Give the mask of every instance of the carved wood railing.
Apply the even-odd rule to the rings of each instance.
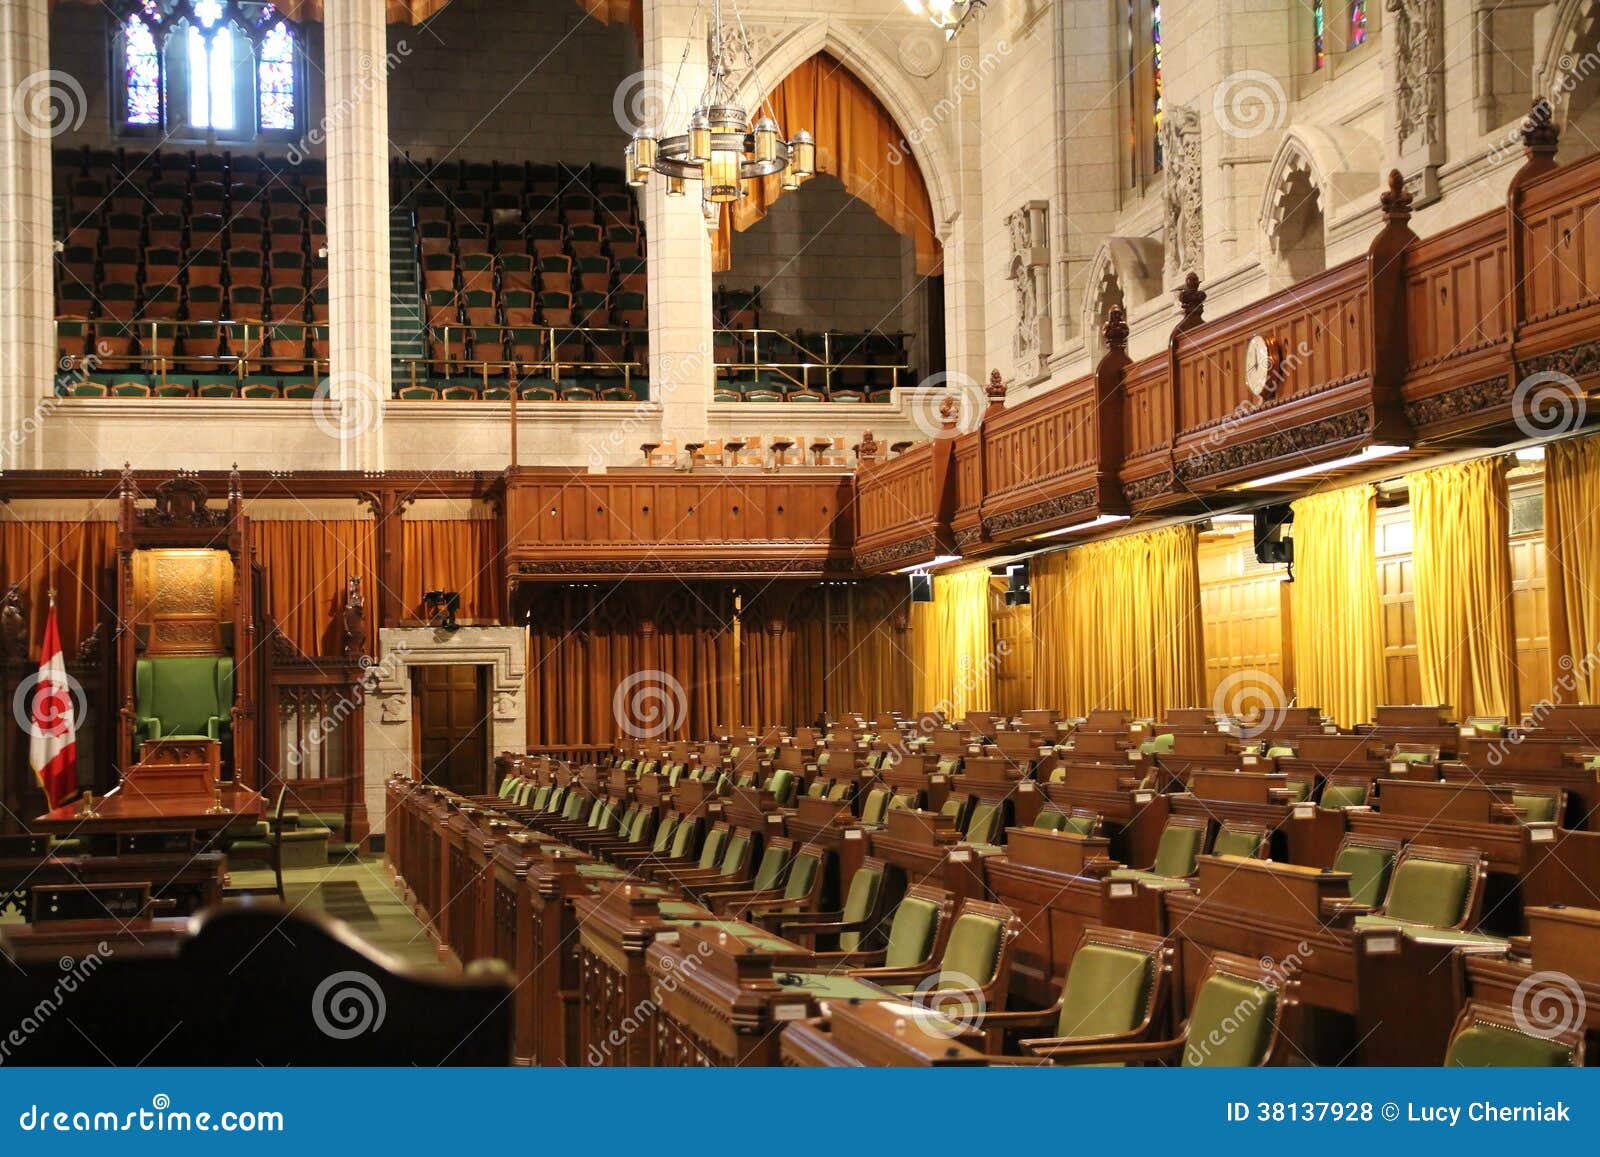
[[[995,394],[979,426],[947,448],[937,439],[884,463],[863,462],[857,476],[860,535],[855,555],[862,570],[882,573],[941,554],[944,531],[967,557],[1121,515],[1155,510],[1202,511],[1207,496],[1291,468],[1336,460],[1372,445],[1439,447],[1466,434],[1482,445],[1550,431],[1532,430],[1516,395],[1544,376],[1558,378],[1563,391],[1588,390],[1600,376],[1600,155],[1557,167],[1548,112],[1537,107],[1522,128],[1527,160],[1512,180],[1507,205],[1422,241],[1410,230],[1411,196],[1396,172],[1380,198],[1385,222],[1365,254],[1221,318],[1203,317],[1204,293],[1192,275],[1178,294],[1178,318],[1165,351],[1131,363],[1126,356],[1126,322],[1118,308],[1106,328],[1107,353],[1092,374],[1051,388],[1007,409]],[[1251,350],[1266,366],[1264,373],[1246,373]]]

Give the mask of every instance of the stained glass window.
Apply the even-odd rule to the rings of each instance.
[[[166,124],[166,113],[180,112],[176,132],[187,128],[224,135],[228,140],[246,140],[258,132],[293,132],[298,122],[299,105],[296,27],[278,15],[276,5],[265,0],[102,0],[116,7],[121,24],[123,122],[130,128],[159,128]]]
[[[1160,0],[1151,0],[1150,9],[1151,13],[1150,26],[1152,61],[1152,106],[1151,110],[1154,139],[1154,166],[1159,170],[1162,166],[1161,131],[1163,108],[1162,14]]]
[[[280,20],[263,37],[259,50],[258,80],[260,127],[264,130],[293,130],[296,124],[293,40],[285,24]]]
[[[1352,49],[1361,45],[1366,41],[1368,32],[1367,4],[1365,0],[1351,0],[1350,11],[1350,23],[1348,47]]]
[[[126,120],[129,125],[148,126],[159,125],[161,108],[161,75],[159,54],[150,28],[138,14],[129,15],[124,31],[125,47],[124,59],[126,98]]]
[[[1312,12],[1314,31],[1314,68],[1319,70],[1324,67],[1326,61],[1325,48],[1325,17],[1323,0],[1313,0]]]

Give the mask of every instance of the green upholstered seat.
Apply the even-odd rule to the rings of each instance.
[[[676,831],[679,822],[676,813],[668,812],[657,828],[651,847],[652,853],[662,853],[667,849]]]
[[[964,798],[957,796],[948,797],[940,810],[940,815],[957,819],[964,807]]]
[[[990,916],[967,912],[956,919],[941,961],[937,989],[968,989],[985,986],[995,977],[1004,930],[1001,921]]]
[[[583,810],[583,797],[575,792],[570,792],[562,808],[561,815],[563,819],[576,820],[581,814]]]
[[[890,802],[890,810],[900,809],[911,810],[914,803],[914,798],[910,795],[903,793],[897,793],[892,798]]]
[[[719,869],[719,874],[723,876],[737,876],[745,871],[751,847],[751,840],[747,834],[736,831],[728,841]]]
[[[1067,815],[1062,830],[1070,834],[1085,836],[1093,835],[1098,824],[1100,817],[1092,815],[1082,814],[1080,815]]]
[[[1406,856],[1397,866],[1384,913],[1391,920],[1434,928],[1449,928],[1459,923],[1464,913],[1472,882],[1471,868],[1466,864]]]
[[[807,785],[806,795],[811,798],[822,798],[827,789],[827,782],[821,779],[814,779]]]
[[[692,854],[698,829],[698,821],[685,820],[678,823],[672,837],[670,853],[670,859],[682,859]],[[713,852],[712,859],[714,863],[715,853]]]
[[[1522,823],[1554,823],[1557,817],[1558,805],[1555,794],[1513,793],[1512,798],[1513,805],[1523,813],[1520,818]]]
[[[1054,831],[1064,831],[1068,829],[1068,824],[1071,817],[1060,811],[1046,810],[1040,812],[1033,822],[1032,827],[1039,830]]]
[[[1151,871],[1154,875],[1177,879],[1194,875],[1205,831],[1199,827],[1173,825],[1169,824],[1163,831]]]
[[[795,783],[794,773],[787,769],[779,769],[771,776],[767,786],[779,805],[786,805],[790,803],[793,795]]]
[[[780,845],[772,844],[765,849],[759,862],[752,884],[753,889],[759,891],[768,891],[776,888],[788,861],[788,851]]]
[[[993,844],[1000,832],[1003,816],[1002,809],[997,805],[981,801],[974,809],[969,821],[966,833],[967,842],[978,844]]]
[[[1368,908],[1378,906],[1386,893],[1393,864],[1394,855],[1382,848],[1356,844],[1346,846],[1339,851],[1332,866],[1334,871],[1350,873],[1349,891],[1351,900]]]
[[[552,789],[550,785],[542,785],[537,788],[531,801],[524,801],[526,805],[533,809],[542,811],[549,800]]]
[[[830,784],[827,790],[825,798],[830,801],[835,802],[843,801],[847,797],[849,786],[847,782],[841,780]]]
[[[927,959],[937,933],[940,913],[937,904],[923,897],[907,897],[897,906],[890,928],[884,966],[890,968],[905,968],[915,966]]]
[[[1144,754],[1160,754],[1169,753],[1175,748],[1175,735],[1171,733],[1164,733],[1140,744],[1140,751]]]
[[[1339,810],[1351,807],[1358,807],[1366,805],[1368,792],[1366,785],[1359,783],[1329,783],[1324,789],[1321,801],[1321,807],[1332,810]]]
[[[632,824],[624,833],[630,844],[643,844],[650,840],[654,830],[656,821],[654,813],[648,809],[639,809],[634,816]]]
[[[857,870],[852,879],[843,909],[841,918],[844,923],[858,923],[867,919],[875,911],[882,882],[882,874],[874,868],[863,867]],[[840,934],[839,946],[842,951],[858,951],[863,940],[863,934],[858,931],[848,931]]]
[[[1065,982],[1056,1033],[1057,1037],[1080,1038],[1127,1033],[1138,1027],[1144,1018],[1153,981],[1153,959],[1147,954],[1111,945],[1091,943],[1079,949],[1074,957]]]
[[[503,799],[508,798],[513,794],[521,782],[519,777],[512,775],[505,778],[502,782],[498,792],[498,797]]]
[[[1188,1027],[1187,1041],[1182,1060],[1183,1067],[1242,1067],[1259,1065],[1264,1059],[1271,1044],[1277,994],[1266,986],[1225,973],[1214,973],[1203,982],[1196,996]]]
[[[1296,754],[1292,747],[1281,745],[1272,745],[1267,747],[1265,754],[1265,758],[1291,758]]]
[[[875,788],[868,792],[863,802],[861,817],[862,822],[868,824],[882,824],[889,805],[890,793],[887,789]]]
[[[938,760],[936,768],[937,774],[947,776],[954,774],[957,769],[958,759],[946,757]]]
[[[794,858],[783,893],[783,898],[789,900],[800,900],[805,898],[810,892],[820,866],[820,857],[814,852],[801,852]]]
[[[1261,849],[1260,833],[1223,827],[1218,833],[1213,846],[1213,854],[1252,858],[1257,857]]]
[[[697,865],[699,869],[710,870],[716,866],[719,858],[723,853],[727,835],[726,829],[713,828],[707,835],[701,849],[701,853]]]
[[[1427,752],[1395,752],[1390,758],[1392,762],[1398,762],[1410,764],[1425,764],[1433,762],[1433,756]]]
[[[1444,1063],[1446,1067],[1569,1067],[1574,1063],[1573,1047],[1563,1041],[1543,1038],[1522,1032],[1512,1027],[1475,1021],[1457,1033],[1450,1042]]]
[[[1296,803],[1303,802],[1310,797],[1313,785],[1309,780],[1291,780],[1286,783],[1284,789],[1289,801]]]
[[[515,800],[519,806],[527,806],[531,798],[535,795],[536,791],[542,791],[547,789],[540,788],[533,780],[527,780],[520,786]]]
[[[147,659],[136,660],[135,691],[137,719],[137,738],[202,737],[220,740],[229,730],[234,694],[234,662],[226,656]]]

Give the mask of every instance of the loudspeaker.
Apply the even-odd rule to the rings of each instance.
[[[911,601],[915,603],[932,603],[934,600],[931,576],[926,573],[912,573],[910,577]]]
[[[1027,561],[1025,561],[1007,566],[1007,590],[1005,596],[1005,604],[1009,606],[1028,605],[1031,601],[1030,573]]]
[[[1293,513],[1291,505],[1285,503],[1266,506],[1254,511],[1254,540],[1256,559],[1261,565],[1284,565],[1293,563],[1293,539],[1284,537],[1282,528],[1293,523]]]

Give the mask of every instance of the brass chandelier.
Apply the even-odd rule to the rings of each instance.
[[[631,186],[646,186],[652,171],[667,178],[667,196],[685,196],[687,181],[701,181],[703,202],[710,204],[732,203],[744,196],[744,182],[781,174],[784,191],[798,190],[801,181],[815,175],[816,148],[813,136],[803,129],[786,140],[769,110],[751,125],[749,114],[737,102],[736,70],[730,61],[732,44],[723,19],[722,0],[711,0],[711,23],[707,39],[708,80],[684,132],[658,138],[645,128],[636,131],[625,152],[625,168]],[[747,34],[735,13],[738,40],[747,61],[751,56]]]

